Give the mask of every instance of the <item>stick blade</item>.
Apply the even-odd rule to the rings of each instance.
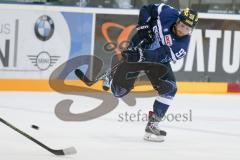
[[[81,80],[85,79],[84,78],[84,73],[79,69],[77,69],[74,71],[76,76]]]
[[[76,69],[74,72],[75,72],[75,75],[87,85],[90,86],[94,84],[94,81],[92,81],[86,76],[84,74],[80,69]]]
[[[75,147],[68,147],[70,148],[63,149],[64,156],[65,155],[69,155],[76,154],[77,153],[77,149],[76,151]]]

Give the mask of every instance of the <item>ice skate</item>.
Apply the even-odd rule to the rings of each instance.
[[[166,137],[166,132],[160,129],[158,125],[160,121],[158,117],[154,114],[155,113],[150,111],[149,114],[149,119],[147,125],[145,129],[145,133],[144,140],[158,142],[163,142],[164,140],[165,135]]]

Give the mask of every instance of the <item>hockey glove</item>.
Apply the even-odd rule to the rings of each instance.
[[[122,56],[125,61],[130,62],[143,62],[145,59],[143,55],[143,52],[141,48],[129,48],[126,50],[122,51]]]
[[[153,43],[154,39],[154,34],[151,27],[148,23],[146,23],[142,25],[139,25],[136,27],[137,33],[140,39],[145,39],[145,44],[149,44]]]

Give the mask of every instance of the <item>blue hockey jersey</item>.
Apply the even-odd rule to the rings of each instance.
[[[161,54],[160,60],[159,61],[163,63],[171,61],[175,61],[183,57],[187,54],[187,51],[190,39],[190,36],[188,35],[182,37],[178,37],[173,33],[172,28],[173,26],[176,22],[179,17],[180,13],[179,11],[170,6],[163,3],[159,4],[151,4],[147,6],[143,6],[140,11],[138,25],[142,25],[151,19],[151,21],[155,21],[156,25],[153,26],[153,30],[155,35],[155,41],[146,49],[149,50],[156,50],[160,48],[165,45],[167,45],[169,49],[169,51],[166,55],[166,53]],[[150,54],[146,56],[151,56],[151,54]]]

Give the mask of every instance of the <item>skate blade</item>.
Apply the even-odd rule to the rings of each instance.
[[[164,137],[166,136],[157,136],[153,134],[149,133],[146,133],[144,136],[144,140],[154,142],[163,142],[164,141]]]

